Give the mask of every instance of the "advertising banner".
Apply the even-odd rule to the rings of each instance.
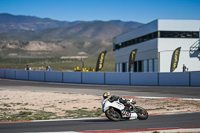
[[[104,52],[101,52],[98,58],[96,66],[96,72],[102,69],[103,67],[104,62],[106,53],[108,52],[106,51],[102,51]]]
[[[137,53],[137,49],[135,49],[131,51],[129,58],[129,70],[128,68],[129,72],[131,71],[131,67],[134,65],[136,53]]]
[[[181,47],[179,47],[176,49],[175,50],[173,53],[171,61],[171,65],[170,72],[172,72],[177,68],[179,60],[179,58]]]

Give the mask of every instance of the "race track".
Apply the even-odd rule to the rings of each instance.
[[[111,130],[132,129],[139,129],[160,128],[174,128],[195,127],[199,127],[200,129],[200,113],[189,113],[187,114],[172,115],[154,116],[150,116],[149,119],[145,120],[132,120],[128,121],[112,122],[105,118],[99,119],[94,119],[74,120],[53,121],[40,122],[40,121],[35,122],[19,123],[1,123],[0,126],[0,133],[14,133],[21,132],[19,133],[28,132],[57,132],[76,131],[97,130]]]
[[[75,120],[69,120],[47,121],[24,122],[16,123],[0,123],[0,133],[31,132],[51,132],[74,131],[99,130],[110,130],[133,129],[161,128],[171,128],[196,127],[200,128],[200,113],[187,113],[185,114],[167,115],[155,116],[151,116],[146,120],[135,120],[115,122],[110,121],[106,118]],[[157,86],[131,86],[109,85],[73,84],[56,83],[38,82],[25,81],[13,80],[0,79],[0,90],[36,90],[70,93],[94,94],[98,95],[102,95],[102,93],[106,91],[110,91],[116,95],[137,96],[167,97],[190,98],[200,98],[200,87],[171,87],[163,86],[165,87]]]
[[[86,84],[76,84],[62,83],[42,82],[24,81],[18,80],[14,80],[0,79],[0,89],[6,89],[13,90],[13,89],[18,90],[22,90],[43,91],[50,91],[57,92],[72,93],[93,94],[98,95],[102,95],[105,91],[109,91],[116,95],[135,96],[141,96],[160,97],[165,97],[186,98],[200,98],[200,87],[193,87],[163,86],[136,86],[116,85],[106,85]]]

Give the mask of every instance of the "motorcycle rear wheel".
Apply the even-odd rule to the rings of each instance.
[[[108,109],[105,113],[106,117],[110,120],[115,121],[120,121],[121,120],[121,116],[119,112],[113,108]]]
[[[146,110],[143,108],[139,106],[135,106],[137,115],[138,115],[138,119],[142,120],[146,120],[148,117],[149,116],[147,110]]]

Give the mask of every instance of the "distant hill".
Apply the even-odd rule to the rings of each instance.
[[[5,13],[1,13],[0,16],[0,34],[1,32],[18,31],[38,31],[51,28],[66,27],[71,27],[81,23],[85,23],[85,21],[73,21],[75,22],[61,21],[55,20],[48,18],[41,18],[33,16],[15,15]],[[114,24],[118,26],[130,28],[137,28],[137,27],[142,25],[142,23],[130,21],[129,22],[125,22],[118,20],[113,20],[109,21],[106,22],[113,24]],[[97,22],[98,23],[100,21],[91,21],[95,23]]]
[[[112,51],[112,38],[115,36],[128,31],[136,28],[144,24],[131,21],[125,22],[119,20],[103,21],[76,21],[72,22],[55,20],[48,18],[40,18],[32,16],[25,16],[19,15],[19,16],[3,13],[5,14],[0,14],[0,49],[19,49],[29,51],[48,51],[57,52],[56,56],[57,55],[62,55],[62,53],[57,51],[64,51],[65,55],[75,55],[79,52],[85,52],[90,55],[96,55],[99,51],[104,50],[108,50]]]
[[[112,20],[107,22],[123,27],[134,29],[142,25],[142,23],[135,22],[131,21],[125,22],[118,20]]]
[[[81,23],[81,21],[70,22],[64,21],[59,21],[48,18],[40,18],[32,16],[28,16],[18,15],[18,16],[5,13],[1,14],[0,15],[0,33],[4,32],[17,31],[15,32],[26,31],[39,31],[44,29],[60,27],[68,27]]]
[[[44,40],[59,39],[65,40],[71,38],[82,38],[99,39],[97,40],[104,39],[112,39],[112,38],[120,33],[122,33],[130,30],[130,28],[123,27],[112,24],[107,22],[99,21],[87,22],[81,23],[77,25],[70,27],[66,27],[50,29],[43,30],[43,31],[39,33],[41,38],[39,39]]]

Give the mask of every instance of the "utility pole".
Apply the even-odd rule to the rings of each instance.
[[[82,66],[83,69],[84,67],[84,60],[85,59],[81,58]]]

